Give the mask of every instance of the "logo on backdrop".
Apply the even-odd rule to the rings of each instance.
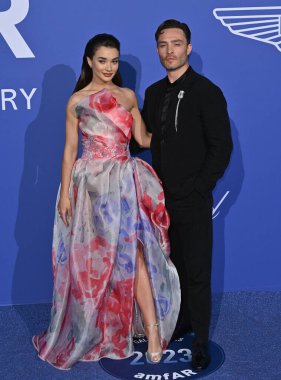
[[[138,339],[134,340],[134,344],[135,350],[133,356],[130,357],[121,361],[108,359],[102,359],[98,362],[104,370],[111,375],[120,379],[127,380],[137,379],[148,380],[162,380],[185,379],[197,379],[208,375],[219,369],[225,360],[225,356],[222,348],[212,341],[209,342],[209,348],[212,360],[208,368],[198,373],[191,368],[191,363],[192,357],[190,348],[192,344],[193,335],[185,335],[185,336],[169,344],[169,348],[164,352],[163,357],[160,363],[156,365],[147,363],[145,356],[145,352],[147,347],[147,343],[146,339]]]
[[[228,195],[229,195],[230,191],[227,191],[219,201],[215,207],[213,207],[212,212],[212,219],[214,219],[219,215],[220,211],[220,207],[225,200]]]
[[[228,8],[217,8],[212,11],[216,19],[220,20],[223,25],[228,28],[231,33],[247,38],[256,40],[273,45],[281,52],[281,6],[273,7],[250,7]]]
[[[17,28],[16,25],[23,21],[26,17],[28,13],[29,9],[29,0],[11,0],[11,5],[9,9],[5,11],[0,12],[0,33],[3,37],[14,54],[16,58],[33,58],[35,57],[33,53],[23,37]]]
[[[1,108],[3,111],[7,110],[7,105],[14,110],[18,110],[18,107],[16,103],[16,99],[19,97],[23,97],[25,100],[25,106],[27,110],[31,110],[31,100],[37,89],[38,88],[33,88],[28,92],[24,91],[26,90],[22,88],[20,88],[18,92],[16,90],[12,89],[1,89]]]

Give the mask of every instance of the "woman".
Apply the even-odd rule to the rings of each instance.
[[[53,260],[54,288],[50,327],[46,332],[32,339],[40,357],[59,369],[69,369],[78,361],[94,361],[104,357],[120,360],[133,354],[133,335],[145,333],[148,339],[147,361],[151,363],[158,363],[171,337],[178,315],[180,299],[179,280],[175,269],[169,258],[169,241],[167,235],[169,220],[164,204],[163,190],[153,169],[142,160],[131,158],[128,149],[131,133],[140,146],[150,147],[151,136],[146,130],[140,115],[135,94],[131,90],[119,87],[120,83],[118,64],[120,49],[119,41],[111,35],[101,34],[92,38],[86,45],[81,74],[74,92],[67,105],[66,128],[66,140],[63,158],[61,185],[58,195],[54,228],[52,259]],[[83,151],[82,157],[76,161],[79,129],[81,130]]]

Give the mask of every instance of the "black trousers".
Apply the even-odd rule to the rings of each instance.
[[[166,196],[166,205],[171,218],[171,223],[169,231],[171,246],[171,259],[175,265],[179,275],[181,287],[181,308],[174,336],[182,335],[191,328],[195,334],[195,339],[203,344],[207,344],[208,340],[211,311],[211,274],[212,252],[212,195],[204,197],[194,190],[185,201],[176,201]]]

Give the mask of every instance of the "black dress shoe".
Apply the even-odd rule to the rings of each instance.
[[[195,370],[200,371],[204,369],[209,365],[210,361],[210,356],[208,350],[208,346],[205,344],[200,343],[195,341],[192,345],[192,368]]]

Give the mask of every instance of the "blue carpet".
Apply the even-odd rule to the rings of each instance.
[[[211,328],[211,340],[223,348],[226,357],[223,365],[215,372],[203,378],[210,380],[281,380],[281,292],[236,292],[232,293],[214,294],[213,299],[213,316]],[[40,332],[48,326],[50,309],[50,304],[41,304],[37,305],[28,305],[0,307],[0,380],[37,380],[50,379],[105,380],[116,379],[104,371],[98,363],[79,363],[70,371],[58,371],[38,358],[31,342],[31,336]]]

